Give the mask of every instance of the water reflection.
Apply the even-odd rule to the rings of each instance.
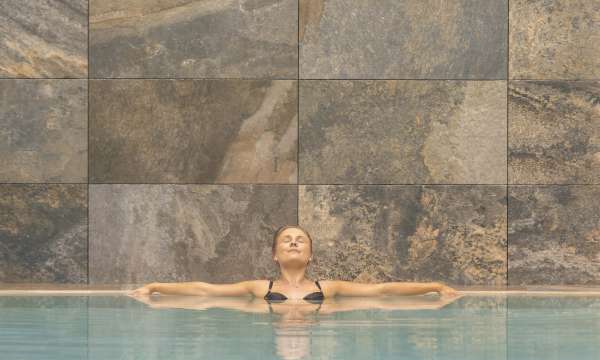
[[[248,313],[266,313],[271,314],[270,321],[273,329],[275,352],[279,358],[288,360],[308,358],[311,354],[314,328],[317,324],[328,321],[324,315],[361,310],[438,310],[457,300],[460,296],[452,298],[442,298],[434,296],[387,297],[377,298],[337,298],[310,302],[302,300],[268,301],[257,298],[224,298],[164,295],[157,295],[132,297],[154,309],[172,309],[205,310],[213,308],[232,310]],[[334,346],[335,338],[331,335],[327,340],[327,346]]]
[[[438,310],[462,297],[442,298],[435,295],[428,296],[380,297],[375,298],[371,297],[365,298],[351,297],[326,299],[322,301],[289,300],[281,301],[267,301],[258,298],[240,297],[213,297],[191,296],[158,295],[138,296],[133,298],[155,309],[165,308],[170,309],[180,309],[203,310],[214,308],[236,310],[249,313],[271,313],[281,315],[279,322],[302,320],[309,314],[332,314],[338,312],[375,309],[384,310]]]

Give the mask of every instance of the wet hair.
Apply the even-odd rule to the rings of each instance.
[[[285,230],[289,228],[296,228],[302,230],[307,236],[309,240],[310,244],[311,251],[312,253],[312,246],[313,244],[311,235],[303,228],[298,225],[284,225],[277,229],[273,238],[272,247],[272,252],[274,255],[276,250],[277,244],[277,240],[280,234]]]

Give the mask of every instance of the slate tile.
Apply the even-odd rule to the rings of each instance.
[[[297,0],[128,0],[90,0],[90,59],[91,77],[98,78],[144,77],[177,78],[185,77],[202,78],[266,78],[297,79],[297,21],[298,11]]]
[[[88,253],[87,234],[88,227],[87,218],[87,184],[0,184],[0,283],[73,283],[82,284],[87,282],[87,257]]]
[[[87,77],[88,65],[87,53],[88,49],[88,0],[80,0],[58,1],[54,0],[2,0],[0,4],[0,78],[83,78]]]
[[[272,236],[279,226],[297,223],[297,189],[295,185],[156,185],[92,184],[90,188],[90,283],[123,284],[144,283],[156,281],[169,282],[184,281],[231,282],[276,276],[277,269],[271,255]]]
[[[91,182],[97,183],[297,183],[297,86],[295,81],[279,80],[127,80],[92,80],[90,86],[90,164]]]
[[[52,182],[73,183],[87,182],[87,132],[88,128],[87,113],[87,79],[1,79],[0,87],[0,182],[26,182],[31,183]]]

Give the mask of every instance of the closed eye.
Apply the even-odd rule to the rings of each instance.
[[[302,242],[306,241],[305,237],[304,237],[300,235],[297,238],[296,236],[296,241]],[[285,235],[283,239],[284,242],[288,242],[291,241],[291,236],[289,235]]]

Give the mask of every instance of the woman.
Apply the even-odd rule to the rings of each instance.
[[[180,295],[223,296],[238,296],[251,295],[269,300],[295,300],[317,301],[338,296],[356,296],[367,297],[389,295],[418,295],[432,292],[436,292],[445,297],[453,297],[459,295],[454,289],[438,282],[419,283],[413,282],[390,282],[374,284],[367,284],[336,280],[310,281],[305,278],[305,273],[308,265],[312,258],[312,239],[307,231],[296,225],[287,225],[278,229],[274,236],[272,247],[273,260],[278,263],[280,268],[280,278],[274,282],[269,280],[252,280],[229,284],[213,284],[204,282],[152,283],[132,291],[129,295],[136,296],[149,295],[156,292],[161,294]]]

